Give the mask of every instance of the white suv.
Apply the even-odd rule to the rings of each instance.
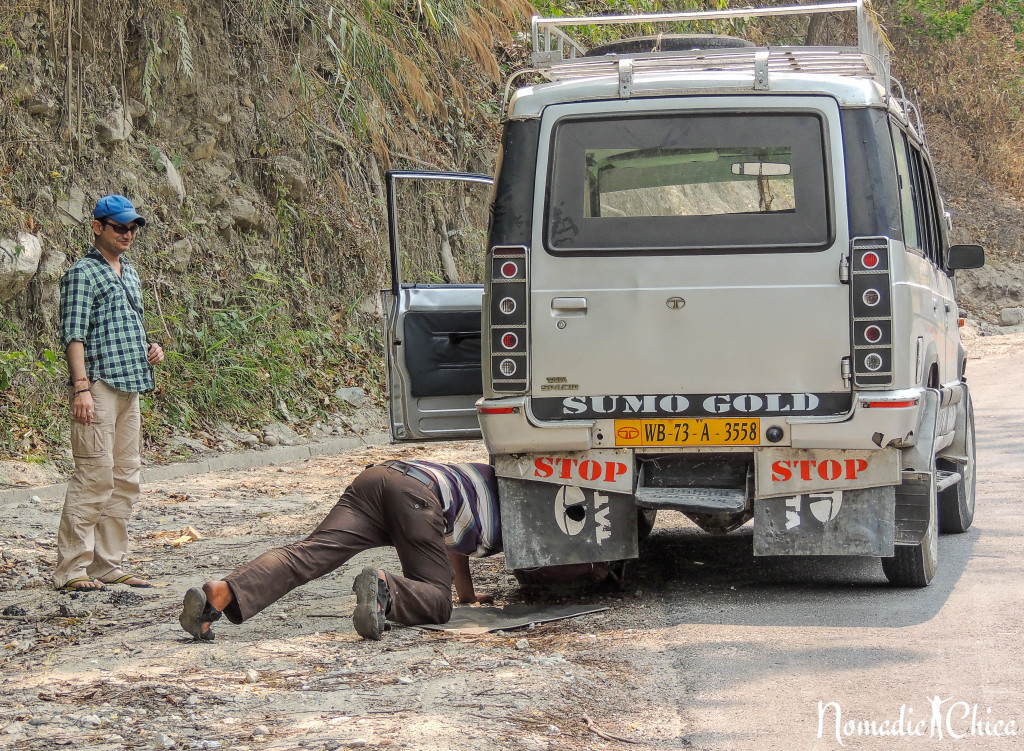
[[[893,584],[924,587],[937,571],[938,531],[963,532],[974,514],[974,426],[954,291],[954,271],[984,264],[982,247],[947,244],[948,225],[917,114],[890,74],[887,42],[865,0],[830,5],[533,21],[535,83],[510,87],[500,156],[489,199],[490,219],[479,284],[415,283],[402,273],[404,255],[422,252],[422,223],[416,246],[403,241],[398,186],[409,182],[491,184],[485,176],[389,173],[394,288],[387,292],[390,413],[395,441],[477,435],[477,419],[498,475],[506,557],[509,569],[632,558],[657,509],[679,510],[708,532],[728,532],[753,519],[755,555],[875,555]],[[672,35],[625,40],[588,52],[562,30],[588,23],[683,23],[697,20],[841,11],[858,14],[857,47],[757,47],[733,37]],[[468,238],[442,226],[439,255]]]

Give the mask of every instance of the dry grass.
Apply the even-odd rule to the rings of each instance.
[[[890,20],[890,35],[896,48],[894,71],[910,92],[916,90],[927,129],[943,134],[942,139],[933,139],[932,145],[942,148],[941,160],[952,162],[1020,198],[1024,198],[1024,129],[1021,123],[1024,110],[1024,55],[1017,50],[1011,21],[989,10],[981,10],[967,33],[950,41],[937,41],[921,34],[912,35],[906,27],[898,27]]]

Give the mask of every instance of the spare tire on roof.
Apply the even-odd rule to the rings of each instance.
[[[600,45],[585,52],[586,57],[599,56],[611,54],[631,54],[676,51],[699,50],[709,50],[746,47],[755,47],[753,43],[746,39],[725,35],[699,34],[665,34],[659,35],[628,38]]]

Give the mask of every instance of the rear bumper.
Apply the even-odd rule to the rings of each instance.
[[[806,449],[877,449],[889,446],[905,447],[913,445],[920,414],[922,389],[915,388],[892,391],[857,392],[850,414],[830,418],[762,417],[762,430],[772,424],[783,428],[783,440],[773,443],[762,440],[760,446],[787,447]],[[540,421],[530,413],[528,397],[523,396],[497,399],[480,399],[476,406],[485,444],[491,454],[580,451],[596,448],[615,448],[614,420]],[[703,448],[637,448],[639,452],[662,451],[700,452]]]

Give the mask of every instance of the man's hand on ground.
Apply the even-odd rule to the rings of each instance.
[[[495,598],[491,595],[486,593],[475,593],[474,595],[464,598],[460,597],[458,602],[465,604],[493,604]]]

